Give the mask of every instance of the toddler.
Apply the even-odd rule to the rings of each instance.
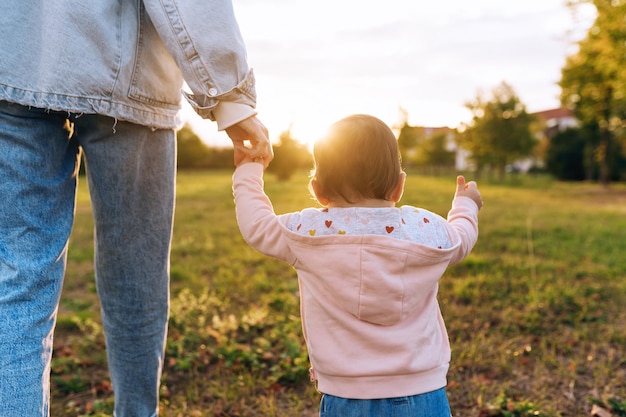
[[[403,194],[406,175],[402,170],[397,141],[389,127],[377,118],[367,115],[352,115],[335,123],[326,136],[314,143],[314,164],[309,189],[323,208],[307,208],[299,212],[277,215],[263,189],[263,161],[243,160],[233,175],[233,187],[238,224],[244,238],[254,248],[264,254],[286,261],[296,269],[300,288],[302,325],[311,365],[311,375],[322,395],[320,417],[380,416],[451,416],[445,387],[451,352],[447,333],[437,300],[438,281],[448,266],[460,262],[469,254],[478,237],[477,216],[483,201],[474,181],[465,184],[464,176],[457,177],[456,192],[447,220],[427,210],[410,206],[395,207]]]

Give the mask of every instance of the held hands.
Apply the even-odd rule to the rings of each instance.
[[[267,129],[255,116],[243,120],[235,125],[225,129],[234,146],[234,163],[236,167],[243,163],[255,161],[256,162],[261,162],[266,169],[274,156]],[[245,146],[247,142],[251,146]]]
[[[480,210],[483,205],[483,201],[480,193],[478,190],[477,185],[475,181],[471,181],[466,184],[464,176],[457,176],[457,184],[455,196],[463,196],[471,198],[477,205]]]

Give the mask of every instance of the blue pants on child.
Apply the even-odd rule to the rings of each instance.
[[[320,417],[450,417],[451,413],[445,389],[441,389],[427,393],[411,396],[381,399],[371,399],[367,400],[359,399],[348,399],[325,394],[322,397],[320,408]]]

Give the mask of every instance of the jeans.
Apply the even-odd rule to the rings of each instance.
[[[115,398],[115,417],[147,417],[157,415],[159,389],[169,309],[169,261],[174,207],[176,143],[174,130],[156,130],[103,116],[52,111],[27,107],[0,101],[0,417],[49,416],[50,374],[53,334],[66,264],[68,244],[74,216],[80,148],[84,151],[95,226],[95,273],[107,348],[107,356]]]
[[[321,401],[320,410],[320,417],[450,417],[451,413],[445,389],[442,388],[432,392],[411,396],[394,398],[365,400],[361,399],[347,399],[324,394]]]

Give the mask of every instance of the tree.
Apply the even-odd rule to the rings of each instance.
[[[208,146],[202,142],[189,125],[186,125],[177,132],[177,165],[179,169],[200,169],[207,168],[210,154],[210,150]]]
[[[279,143],[273,146],[274,152],[274,158],[269,167],[268,171],[275,174],[280,181],[287,180],[299,169],[312,166],[312,157],[306,146],[301,143],[291,136],[291,127],[279,135]]]
[[[409,167],[417,164],[417,148],[419,144],[425,140],[425,132],[423,127],[414,126],[410,126],[406,120],[405,120],[399,131],[398,140],[398,145],[404,166]]]
[[[518,160],[532,155],[536,140],[531,128],[534,120],[533,116],[527,113],[525,105],[521,102],[511,86],[504,82],[492,90],[492,101],[486,101],[479,93],[474,102],[467,103],[466,107],[472,112],[473,118],[469,125],[464,126],[458,138],[459,146],[469,151],[472,159],[478,171],[490,166],[494,167],[502,178],[505,172],[506,167]]]
[[[450,166],[454,167],[456,157],[455,152],[448,150],[447,137],[453,130],[446,127],[434,128],[429,128],[418,126],[411,126],[408,122],[408,112],[404,109],[400,107],[400,123],[394,128],[399,130],[397,141],[404,167],[427,166],[447,167]]]
[[[558,179],[563,180],[576,180],[578,181],[586,179],[585,158],[586,139],[582,129],[577,129],[571,128],[558,133],[551,138],[549,142],[546,157],[546,167],[548,172]]]
[[[177,165],[179,169],[231,169],[235,166],[233,164],[234,158],[234,149],[231,147],[211,147],[204,143],[196,134],[190,126],[186,125],[177,132]]]
[[[561,100],[566,107],[571,108],[584,127],[591,131],[596,130],[598,134],[588,138],[588,145],[591,149],[598,167],[600,182],[605,185],[618,174],[611,169],[626,170],[626,167],[615,167],[615,159],[619,160],[625,147],[626,89],[626,31],[623,24],[626,19],[626,2],[613,0],[581,0],[571,4],[591,3],[596,7],[597,15],[595,22],[588,32],[586,38],[579,42],[577,52],[567,58],[560,83],[562,89]]]
[[[447,133],[443,133],[437,133],[429,136],[417,146],[416,161],[418,165],[437,167],[450,167],[454,168],[455,162],[455,152],[448,150],[447,137]]]

